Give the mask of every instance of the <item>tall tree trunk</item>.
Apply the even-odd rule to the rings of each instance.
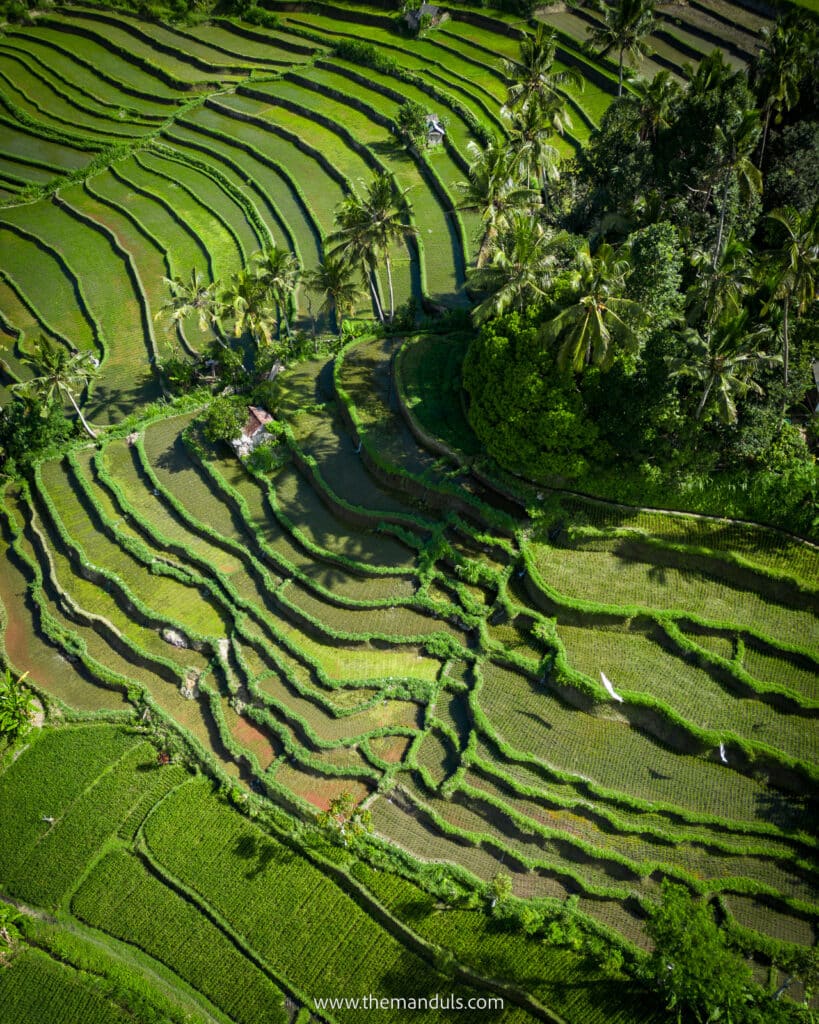
[[[308,312],[311,322],[311,327],[314,344],[314,354],[318,354],[317,334],[316,327],[316,319],[313,313],[312,297],[308,290],[306,297]]]
[[[487,227],[483,237],[477,258],[476,265],[478,269],[482,268],[485,264],[489,255],[491,248],[491,244],[495,236],[496,232],[494,225],[490,223]]]
[[[551,201],[551,187],[552,181],[556,182],[561,179],[559,170],[551,181],[546,167],[539,171],[538,183],[542,204],[545,211],[549,209]]]
[[[388,283],[388,287],[390,302],[389,322],[392,323],[394,319],[395,308],[393,282],[391,271],[391,261],[389,255],[385,253],[385,263]]]
[[[761,171],[763,163],[772,112],[772,105],[769,105],[766,112],[759,159],[759,168]]]
[[[382,325],[385,323],[385,316],[379,298],[374,276],[374,270],[368,267],[367,277],[378,318]]]
[[[66,393],[85,430],[92,439],[96,439],[96,434],[84,417],[82,412],[71,391],[66,389],[65,393]]]
[[[282,336],[282,331],[283,309],[281,303],[277,299],[276,304],[277,321],[276,322],[276,340],[280,343]]]
[[[715,271],[718,265],[721,252],[723,235],[726,215],[728,185],[730,176],[726,174],[722,192],[721,208],[718,232],[712,264],[712,266]]]
[[[790,296],[786,294],[784,298],[783,309],[783,357],[784,383],[787,388],[789,382],[789,306]]]
[[[285,310],[284,316],[285,328],[289,338],[291,335],[291,319],[297,312],[297,308],[295,304],[295,295],[294,290],[290,290],[285,294],[283,303]]]
[[[225,337],[220,327],[214,326],[214,334],[219,345],[227,351],[231,351],[231,346]]]
[[[619,66],[618,89],[618,98],[622,96],[623,78],[624,52],[624,48],[621,48],[619,52]]]
[[[695,420],[699,420],[703,412],[714,382],[714,376],[712,375],[709,379],[701,398],[695,413]]]
[[[332,307],[329,311],[331,316],[331,324],[338,335],[340,335],[342,330],[343,313],[340,310],[335,296],[330,292],[330,296],[332,303]]]

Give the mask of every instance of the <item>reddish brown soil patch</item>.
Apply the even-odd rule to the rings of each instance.
[[[283,765],[276,773],[276,781],[320,810],[327,810],[331,800],[346,792],[351,794],[356,805],[362,802],[369,794],[369,787],[360,780],[342,777],[327,777],[315,772],[289,765]]]
[[[374,737],[370,742],[370,748],[374,755],[388,763],[397,763],[402,761],[411,743],[411,738],[402,736]]]
[[[345,792],[351,793],[356,806],[362,802],[369,794],[367,787],[356,781],[341,779],[339,780],[329,780],[319,789],[307,790],[297,794],[320,810],[328,810],[331,801],[338,796]]]
[[[260,729],[243,717],[240,717],[239,721],[233,726],[232,733],[238,743],[255,754],[262,770],[266,770],[278,754],[272,742]]]

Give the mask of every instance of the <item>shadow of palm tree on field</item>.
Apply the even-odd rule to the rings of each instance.
[[[109,423],[118,421],[161,397],[161,390],[159,382],[153,375],[147,373],[139,377],[132,378],[127,386],[119,386],[107,385],[103,382],[97,382],[83,408],[84,413],[91,422]]]
[[[242,859],[251,862],[255,862],[247,873],[245,877],[249,879],[254,879],[264,872],[271,864],[282,865],[291,862],[294,856],[293,852],[281,844],[254,835],[248,832],[239,837],[233,847],[233,852]]]

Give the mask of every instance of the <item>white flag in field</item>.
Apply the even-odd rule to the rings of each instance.
[[[600,673],[602,682],[605,689],[614,700],[618,702],[623,702],[623,698],[615,691],[612,684],[605,674],[601,671]]]

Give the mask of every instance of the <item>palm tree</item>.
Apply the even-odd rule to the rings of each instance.
[[[759,168],[762,166],[772,115],[777,122],[785,111],[789,111],[800,99],[799,84],[804,73],[807,50],[803,30],[778,22],[775,26],[762,28],[760,49],[752,66],[750,77],[758,99],[763,117],[763,131],[759,157]]]
[[[617,343],[627,351],[636,352],[639,343],[635,327],[643,317],[640,304],[623,296],[629,265],[608,243],[603,243],[592,257],[587,244],[579,255],[580,266],[572,280],[574,295],[571,303],[541,329],[544,341],[558,341],[557,365],[561,369],[580,373],[586,365],[595,364],[606,370],[613,364]]]
[[[582,91],[584,84],[582,76],[574,68],[556,72],[552,70],[557,46],[557,38],[554,30],[547,28],[541,21],[533,35],[526,35],[520,42],[519,60],[503,59],[501,67],[507,79],[507,108],[511,110],[520,106],[526,106],[533,97],[544,103],[559,96],[558,90],[567,85],[576,91]]]
[[[367,191],[365,207],[370,218],[371,232],[377,251],[382,253],[387,276],[390,304],[389,321],[393,322],[395,310],[394,292],[391,267],[390,248],[400,239],[415,235],[417,231],[413,226],[404,222],[402,212],[399,208],[399,201],[403,200],[408,189],[400,192],[397,188],[394,180],[388,173],[384,172],[375,176]]]
[[[203,275],[194,266],[191,270],[189,280],[183,281],[179,276],[163,279],[170,292],[170,298],[160,309],[155,316],[155,320],[159,320],[162,316],[169,314],[173,323],[180,325],[192,315],[197,316],[199,329],[204,332],[210,327],[215,326],[215,288],[213,284],[208,285]]]
[[[331,246],[330,255],[339,255],[346,259],[352,258],[361,262],[365,279],[369,284],[379,318],[383,323],[385,319],[375,284],[375,269],[379,258],[383,257],[387,277],[390,300],[389,321],[394,319],[395,306],[390,251],[391,246],[401,238],[416,234],[416,229],[403,221],[399,203],[406,193],[398,190],[392,177],[385,172],[375,176],[369,185],[363,198],[354,193],[347,196],[336,210],[336,231],[327,238]]]
[[[538,98],[532,98],[529,103],[508,115],[509,123],[509,141],[513,152],[518,159],[520,173],[525,176],[527,190],[531,187],[532,176],[540,187],[548,180],[558,180],[560,157],[558,150],[548,142],[556,130],[561,134],[570,124],[565,115],[565,107],[561,102],[549,101],[545,102]]]
[[[535,192],[522,184],[519,179],[519,167],[515,159],[515,155],[505,143],[495,138],[484,150],[472,141],[467,147],[471,160],[467,182],[458,182],[456,186],[463,197],[460,205],[465,209],[476,210],[480,213],[484,226],[476,264],[479,269],[486,263],[496,236],[501,231],[508,227],[512,214],[525,207],[530,207],[537,197]]]
[[[290,323],[287,315],[301,272],[299,261],[292,252],[273,246],[268,247],[254,254],[251,260],[257,279],[261,281],[267,294],[274,302],[278,312],[277,333],[281,338],[281,322],[284,321],[286,334],[290,337]]]
[[[565,234],[556,235],[550,232],[526,210],[512,213],[507,224],[497,235],[489,264],[475,269],[469,275],[470,287],[489,295],[473,311],[473,321],[478,324],[511,308],[523,311],[528,305],[544,296],[551,283],[552,272],[557,264],[557,245],[565,238]]]
[[[30,379],[12,386],[12,390],[25,396],[38,399],[44,404],[44,412],[58,396],[69,400],[88,435],[93,439],[97,435],[85,419],[76,399],[76,395],[86,388],[96,373],[99,365],[92,351],[72,352],[60,344],[41,334],[31,357],[23,357],[21,361],[33,370],[34,376]]]
[[[718,417],[727,424],[735,423],[737,419],[736,398],[743,396],[750,390],[762,395],[762,388],[753,379],[754,374],[763,364],[779,361],[782,357],[765,353],[759,346],[770,337],[770,329],[763,325],[749,326],[749,313],[743,310],[740,314],[722,318],[706,336],[700,336],[697,332],[689,331],[689,350],[684,357],[673,357],[668,360],[672,377],[690,377],[704,387],[693,418],[698,421],[709,404],[715,404]]]
[[[371,234],[368,217],[358,196],[353,194],[345,197],[335,211],[336,230],[326,239],[330,246],[329,255],[333,258],[339,259],[342,263],[359,264],[361,269],[362,282],[370,288],[373,303],[380,323],[385,323],[385,317],[379,295],[375,273],[377,264],[377,250]]]
[[[700,100],[717,90],[723,90],[735,80],[740,77],[742,73],[733,69],[727,62],[722,50],[714,49],[696,64],[684,63],[682,67],[683,76],[687,82],[687,91],[689,99]]]
[[[618,97],[622,96],[624,69],[624,57],[627,53],[632,58],[646,56],[649,50],[646,40],[655,27],[654,8],[654,0],[616,0],[611,4],[603,3],[600,8],[604,21],[598,28],[589,28],[591,44],[604,56],[613,51],[617,51],[619,56]]]
[[[320,313],[332,314],[338,333],[341,333],[343,318],[353,310],[362,293],[361,287],[354,279],[352,267],[340,257],[327,255],[314,270],[306,275],[304,279],[306,286],[313,292],[324,298],[319,308]]]
[[[651,80],[638,79],[634,87],[635,95],[633,100],[639,122],[639,134],[641,141],[656,140],[659,131],[670,126],[675,110],[682,96],[682,90],[678,82],[673,78],[668,70],[660,70]]]
[[[721,163],[723,183],[718,231],[713,256],[714,268],[718,265],[720,258],[727,211],[728,189],[732,180],[737,183],[741,196],[747,197],[760,194],[762,189],[762,176],[752,161],[752,156],[757,144],[760,128],[756,110],[747,110],[742,112],[738,121],[732,128],[723,129],[717,125],[715,132],[716,142],[724,149]]]
[[[716,265],[714,265],[711,252],[701,249],[696,249],[691,258],[691,263],[698,271],[698,278],[691,292],[691,303],[688,316],[689,323],[695,324],[703,319],[707,331],[726,312],[733,316],[741,310],[742,297],[755,286],[754,269],[750,262],[751,254],[749,246],[730,232]]]
[[[226,288],[220,293],[218,303],[215,307],[214,321],[220,328],[224,317],[230,317],[233,322],[233,333],[235,338],[240,338],[246,330],[257,345],[271,345],[273,340],[273,331],[278,322],[271,302],[271,298],[262,280],[252,270],[242,269],[232,275]]]
[[[789,206],[769,214],[769,218],[781,224],[785,231],[784,239],[780,247],[768,255],[768,266],[771,272],[772,300],[782,300],[783,322],[783,361],[785,386],[789,381],[789,313],[792,305],[798,315],[804,314],[816,298],[816,277],[819,264],[819,200],[811,210],[801,213],[793,207]],[[764,313],[770,304],[762,309]]]

